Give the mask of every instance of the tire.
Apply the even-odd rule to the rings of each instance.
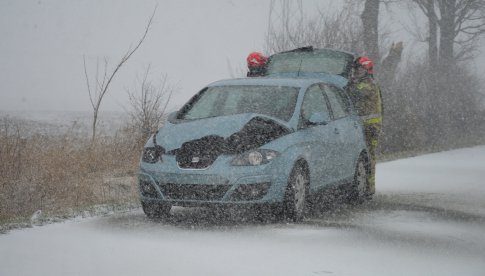
[[[368,186],[367,173],[366,164],[363,158],[360,158],[356,166],[353,181],[350,186],[350,190],[348,194],[347,199],[348,203],[355,205],[363,203],[368,196]]]
[[[170,215],[171,205],[151,202],[144,202],[142,201],[141,203],[143,211],[148,218],[165,218],[169,216]]]
[[[306,210],[308,192],[307,187],[308,189],[309,179],[308,174],[304,168],[298,163],[292,170],[288,182],[288,186],[287,186],[284,204],[284,214],[286,219],[294,222],[298,222],[303,220]]]

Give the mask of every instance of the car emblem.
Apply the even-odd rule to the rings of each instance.
[[[200,160],[200,158],[198,157],[193,157],[191,161],[193,163],[198,163]]]

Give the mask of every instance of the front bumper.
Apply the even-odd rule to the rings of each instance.
[[[281,160],[275,160],[268,164],[257,166],[231,166],[230,162],[234,156],[221,156],[209,167],[205,169],[182,169],[178,167],[174,156],[168,155],[162,155],[163,162],[152,164],[142,162],[140,166],[139,180],[140,196],[143,202],[161,202],[173,205],[184,206],[229,205],[261,204],[282,202],[287,184],[288,174],[281,164]]]

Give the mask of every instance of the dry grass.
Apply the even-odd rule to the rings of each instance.
[[[32,133],[25,130],[26,126],[8,118],[0,118],[0,222],[11,221],[17,218],[29,218],[36,210],[41,210],[45,213],[61,214],[67,210],[83,210],[88,207],[99,204],[126,202],[138,202],[138,192],[135,178],[142,146],[146,138],[134,135],[141,132],[132,126],[119,131],[113,136],[98,138],[95,143],[91,143],[89,137],[80,137],[75,130],[71,130],[62,135],[44,135],[37,133]],[[454,137],[453,144],[435,146],[429,145],[410,150],[402,146],[399,150],[380,149],[380,160],[388,160],[453,148],[465,147],[480,144],[485,144],[485,128],[483,124],[475,124],[475,132],[467,132],[458,137]]]
[[[37,134],[22,135],[22,126],[5,117],[0,124],[0,222],[18,217],[28,217],[37,210],[55,213],[62,210],[71,209],[77,210],[90,205],[127,200],[135,200],[137,196],[137,190],[134,176],[140,154],[140,143],[128,132],[120,131],[112,137],[99,138],[95,143],[91,143],[88,139],[79,137],[70,132],[60,136],[49,136]]]

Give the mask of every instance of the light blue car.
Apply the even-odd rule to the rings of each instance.
[[[222,80],[209,85],[198,93],[177,112],[172,113],[164,126],[146,142],[140,166],[139,177],[140,198],[144,212],[149,217],[161,217],[169,215],[172,206],[255,206],[269,209],[295,222],[302,219],[314,195],[329,188],[342,185],[347,188],[349,200],[358,201],[367,196],[368,155],[360,119],[354,112],[352,105],[342,87],[346,82],[345,78],[335,75],[319,74],[318,78],[291,78],[271,77]]]

